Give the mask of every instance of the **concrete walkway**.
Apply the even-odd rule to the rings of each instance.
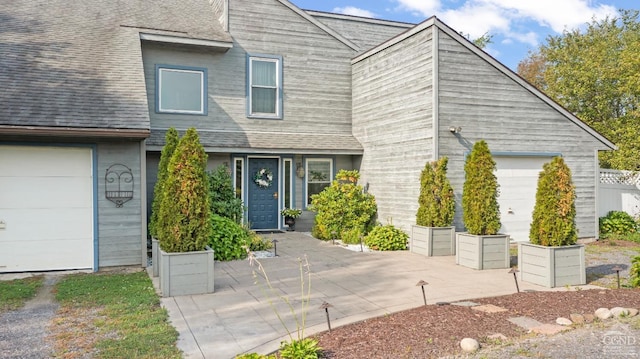
[[[275,291],[271,293],[264,277],[260,275],[254,276],[254,272],[259,273],[257,266],[251,266],[248,260],[215,263],[215,294],[162,298],[162,305],[168,310],[172,323],[180,333],[178,345],[187,358],[207,358],[226,359],[245,352],[269,353],[277,350],[281,341],[288,340],[287,328],[295,340],[298,326],[290,309],[278,295],[288,298],[293,306],[295,315],[301,321],[301,299],[300,259],[306,255],[311,273],[311,299],[307,309],[304,337],[327,330],[326,313],[320,307],[325,301],[332,305],[329,311],[332,328],[358,321],[424,305],[421,289],[416,285],[421,279],[429,283],[425,287],[428,304],[510,294],[516,291],[513,275],[505,269],[479,271],[455,265],[455,257],[426,257],[405,251],[393,252],[356,252],[316,239],[305,233],[289,232],[267,235],[268,239],[277,239],[277,257],[259,259]],[[550,290],[533,284],[520,283],[520,290]]]

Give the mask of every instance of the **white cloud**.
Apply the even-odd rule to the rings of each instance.
[[[454,29],[468,35],[472,39],[477,38],[486,33],[497,35],[502,38],[501,42],[516,42],[523,43],[536,47],[541,37],[530,29],[531,22],[550,29],[554,32],[559,33],[566,29],[573,29],[581,26],[593,19],[602,19],[608,16],[612,17],[618,14],[614,6],[599,4],[593,4],[593,0],[465,0],[461,4],[455,1],[448,0],[446,6],[439,0],[396,0],[399,5],[396,9],[419,14],[426,18],[436,15]]]
[[[375,18],[376,14],[370,11],[351,6],[347,6],[345,7],[337,7],[333,9],[333,12],[347,15],[358,16],[362,17]]]

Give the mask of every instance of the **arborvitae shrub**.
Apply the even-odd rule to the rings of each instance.
[[[437,161],[427,163],[421,174],[420,181],[421,185],[419,199],[419,206],[416,218],[416,224],[421,226],[432,227],[446,227],[451,226],[454,218],[455,210],[455,200],[453,190],[447,177],[446,178],[448,158],[444,156]]]
[[[531,224],[529,237],[532,244],[547,246],[559,246],[576,244],[577,238],[577,232],[575,222],[576,211],[575,206],[576,193],[570,170],[561,157],[555,157],[551,162],[544,164],[543,169],[539,176],[536,195],[536,201],[533,213],[533,220]]]
[[[340,170],[336,176],[336,180],[332,181],[331,185],[318,194],[312,196],[311,210],[316,212],[315,220],[312,233],[315,237],[323,240],[336,239],[342,239],[343,232],[357,229],[364,235],[374,223],[377,207],[374,196],[364,192],[362,186],[356,185],[360,174],[356,171]]]
[[[475,235],[492,235],[497,234],[501,226],[499,206],[497,201],[499,185],[495,174],[496,164],[492,157],[487,144],[483,139],[474,144],[473,148],[466,160],[465,167],[465,181],[463,187],[462,205],[463,209],[463,220],[466,228],[469,233]]]
[[[210,188],[211,208],[213,213],[232,220],[241,224],[244,207],[242,200],[236,197],[230,172],[226,166],[220,165],[214,170],[208,173]]]
[[[199,140],[198,134],[194,128],[190,128],[180,140],[169,163],[159,212],[157,232],[161,248],[167,252],[180,252],[199,251],[204,249],[212,232],[210,220],[211,209],[210,204],[208,177],[206,173],[207,156]]]
[[[151,216],[149,224],[149,232],[151,236],[157,238],[157,232],[156,228],[158,219],[159,211],[167,175],[168,165],[179,141],[179,136],[177,131],[173,127],[168,129],[165,136],[165,145],[162,150],[157,173],[157,181],[154,188],[154,193]]]

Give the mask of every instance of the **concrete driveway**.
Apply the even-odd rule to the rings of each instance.
[[[455,265],[455,257],[426,257],[405,251],[393,252],[358,252],[312,238],[308,233],[289,232],[267,235],[267,239],[277,239],[277,257],[259,259],[274,289],[270,291],[263,276],[254,274],[258,268],[247,260],[215,263],[215,294],[162,298],[162,304],[168,311],[172,322],[180,334],[178,345],[187,358],[207,358],[226,359],[245,352],[269,353],[278,349],[280,342],[289,339],[287,329],[297,339],[297,328],[302,328],[300,260],[306,256],[311,274],[311,293],[304,323],[304,336],[328,330],[325,311],[319,307],[325,302],[331,304],[329,311],[332,328],[359,321],[423,305],[422,290],[416,285],[421,279],[429,283],[425,287],[428,304],[510,294],[516,291],[513,275],[505,269],[479,271]],[[550,290],[533,284],[520,283],[520,290]],[[293,307],[293,312],[279,296],[288,299]]]

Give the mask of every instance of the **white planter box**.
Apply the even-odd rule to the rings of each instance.
[[[510,239],[508,235],[499,234],[482,236],[465,233],[456,233],[456,264],[471,268],[480,270],[485,269],[489,269],[510,268],[510,258],[509,249]]]
[[[569,285],[582,285],[586,284],[586,275],[585,254],[584,245],[575,245],[555,247],[549,247],[525,243],[518,243],[518,267],[520,279],[527,282],[551,288]]]
[[[164,297],[210,293],[214,293],[214,251],[208,247],[205,251],[190,252],[168,253],[160,250],[159,275],[160,289]]]
[[[448,256],[456,254],[455,235],[455,227],[427,227],[415,225],[412,225],[410,239],[410,250],[411,252],[427,256]]]

